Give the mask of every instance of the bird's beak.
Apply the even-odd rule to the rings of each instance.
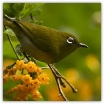
[[[89,47],[85,44],[81,43],[79,43],[79,47],[82,47],[87,48]]]

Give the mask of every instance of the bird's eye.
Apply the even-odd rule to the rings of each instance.
[[[72,44],[74,41],[75,40],[71,37],[70,36],[67,40],[67,43]]]

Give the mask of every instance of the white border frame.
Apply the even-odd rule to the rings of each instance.
[[[17,103],[15,104],[21,103],[21,104],[25,103],[29,104],[40,103],[38,104],[42,103],[46,104],[50,103],[51,104],[53,103],[58,104],[63,103],[78,104],[99,104],[97,103],[102,104],[104,104],[104,62],[103,64],[104,60],[104,38],[103,34],[104,36],[104,20],[103,22],[104,16],[104,0],[31,0],[31,2],[41,2],[54,3],[101,3],[102,16],[102,20],[101,24],[102,22],[101,34],[102,32],[101,37],[102,38],[101,41],[102,39],[101,44],[101,66],[102,64],[101,69],[101,77],[102,75],[101,82],[101,101],[70,101],[66,102],[62,101],[38,101],[40,102],[36,101],[35,102],[33,101],[29,102],[28,100],[28,102],[24,101],[26,102],[21,101],[17,102],[19,101],[3,101],[3,90],[2,86],[3,88],[2,83],[2,75],[3,59],[3,40],[2,31],[3,31],[2,29],[3,25],[2,27],[3,13],[2,9],[3,7],[3,3],[8,2],[21,2],[21,3],[26,2],[30,2],[29,0],[21,0],[23,1],[19,0],[18,1],[16,0],[0,0],[0,17],[1,15],[0,20],[0,72],[1,70],[0,74],[1,78],[0,79],[0,104],[12,104]]]

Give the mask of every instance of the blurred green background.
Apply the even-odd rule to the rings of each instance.
[[[65,76],[68,81],[71,82],[78,91],[77,93],[73,93],[68,85],[65,89],[64,87],[63,90],[67,98],[71,101],[100,101],[101,99],[101,4],[99,3],[46,3],[41,6],[42,12],[40,16],[36,17],[37,20],[43,21],[42,25],[53,28],[58,30],[63,31],[69,32],[76,36],[80,41],[81,42],[86,44],[90,47],[88,49],[80,48],[64,59],[57,63],[56,62],[56,66],[60,73],[64,76]],[[40,86],[40,91],[43,97],[41,100],[52,101],[56,101],[63,100],[62,98],[58,96],[58,89],[54,78],[50,70],[46,69],[44,70],[48,75],[50,79],[50,84],[45,86]],[[4,63],[3,67],[4,66],[8,65],[17,59],[8,41],[6,36],[4,36],[3,39],[3,53]],[[17,44],[17,40],[13,37],[13,42],[15,46]],[[9,88],[4,85],[4,91],[5,91]],[[5,98],[9,100],[12,99],[9,97]],[[45,65],[40,63],[39,63],[41,65]]]

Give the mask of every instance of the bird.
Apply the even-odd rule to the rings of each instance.
[[[74,93],[78,92],[77,91],[77,89],[75,89],[73,85],[68,82],[65,77],[62,76],[55,67],[54,64],[60,61],[72,53],[77,49],[81,47],[85,48],[89,48],[88,47],[87,45],[80,42],[73,34],[66,32],[61,31],[48,27],[41,25],[35,24],[28,22],[27,22],[20,20],[12,19],[6,15],[3,17],[5,17],[3,21],[4,26],[6,26],[12,29],[19,41],[21,45],[22,49],[23,52],[29,55],[37,60],[44,62],[48,65],[52,72],[56,80],[56,82],[58,86],[59,91],[59,95],[63,97],[64,100],[68,101],[68,100],[65,96],[60,86],[60,85],[64,87],[65,89],[66,85],[65,82],[69,85]]]
[[[7,26],[13,30],[17,37],[19,41],[24,52],[31,56],[37,60],[44,62],[48,64],[51,64],[56,63],[63,59],[69,55],[73,52],[80,47],[87,48],[89,47],[87,45],[80,42],[79,41],[73,34],[61,31],[48,27],[42,25],[34,24],[29,22],[21,21],[23,20],[9,19],[4,19],[3,22],[4,25]]]

